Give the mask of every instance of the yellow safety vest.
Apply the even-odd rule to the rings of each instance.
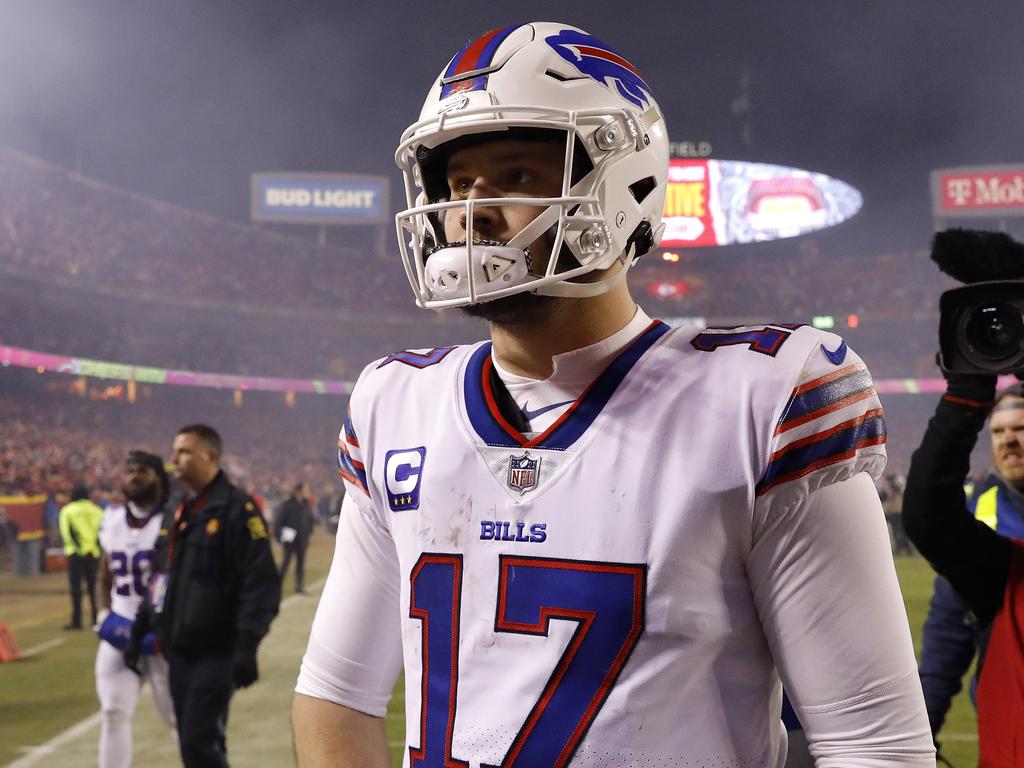
[[[77,554],[99,557],[100,551],[98,540],[98,533],[102,517],[102,509],[92,502],[86,499],[82,499],[70,503],[61,508],[59,516],[59,526],[64,545],[65,554],[69,556]]]
[[[997,526],[998,485],[994,485],[979,496],[975,508],[975,518],[994,530]]]

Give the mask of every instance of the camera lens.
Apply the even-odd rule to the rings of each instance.
[[[1020,352],[1024,338],[1024,320],[1019,309],[1012,303],[1004,301],[995,301],[982,304],[972,310],[966,322],[965,333],[966,340],[978,353],[994,360],[1005,359]]]

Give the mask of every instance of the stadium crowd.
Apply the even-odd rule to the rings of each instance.
[[[0,148],[0,225],[0,248],[4,268],[50,280],[71,279],[83,286],[176,298],[206,299],[219,303],[242,303],[332,310],[355,301],[365,307],[387,305],[393,295],[389,272],[401,269],[397,263],[382,260],[371,269],[362,270],[358,281],[351,279],[351,266],[365,255],[334,244],[318,245],[315,241],[207,216],[101,184],[5,148]],[[408,302],[395,302],[399,309]]]
[[[34,381],[35,374],[6,368],[0,372],[0,385],[8,396],[0,405],[0,495],[66,494],[77,481],[89,487],[98,501],[120,501],[121,466],[128,449],[144,449],[162,456],[169,456],[171,440],[177,428],[198,414],[219,427],[226,441],[224,467],[232,479],[255,496],[271,500],[281,498],[298,483],[306,484],[317,494],[337,486],[333,446],[342,414],[337,400],[319,397],[299,398],[293,408],[283,405],[281,398],[250,393],[248,406],[235,407],[229,393],[155,388],[148,400],[130,403],[120,399],[98,400],[65,391],[47,391]],[[68,377],[49,375],[37,377],[55,383]]]
[[[413,307],[397,257],[384,259],[354,250],[198,214],[95,182],[9,150],[0,149],[0,270],[7,278],[2,313],[4,343],[103,360],[247,374],[344,377],[355,375],[366,361],[393,350],[393,337],[410,346],[432,346],[434,339],[459,337],[474,341],[485,332],[456,313],[426,313]],[[925,250],[837,258],[823,253],[813,237],[722,250],[681,250],[677,264],[646,257],[629,276],[649,315],[663,317],[700,316],[715,324],[776,321],[807,322],[815,315],[859,316],[860,326],[848,336],[878,376],[930,375],[937,296],[949,282],[929,263]],[[863,280],[864,275],[886,275],[886,280]],[[681,290],[658,290],[668,284],[686,286]],[[921,329],[907,328],[908,319],[922,323]]]

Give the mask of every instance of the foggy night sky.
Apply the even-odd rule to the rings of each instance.
[[[974,3],[920,0],[715,2],[487,3],[215,2],[211,0],[0,0],[0,142],[103,180],[197,210],[247,221],[249,174],[272,170],[389,174],[392,180],[392,209],[399,208],[399,177],[392,159],[399,135],[416,117],[432,79],[465,42],[495,27],[518,21],[559,20],[583,27],[630,59],[654,90],[674,141],[710,141],[716,158],[772,162],[828,173],[862,190],[866,206],[854,220],[817,236],[825,251],[843,254],[924,246],[932,228],[927,172],[935,167],[1024,161],[1024,4],[1019,0]]]

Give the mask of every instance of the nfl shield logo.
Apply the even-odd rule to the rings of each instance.
[[[541,457],[531,458],[527,452],[520,456],[511,456],[509,462],[508,477],[507,481],[510,488],[518,491],[522,495],[536,487],[538,480]]]

